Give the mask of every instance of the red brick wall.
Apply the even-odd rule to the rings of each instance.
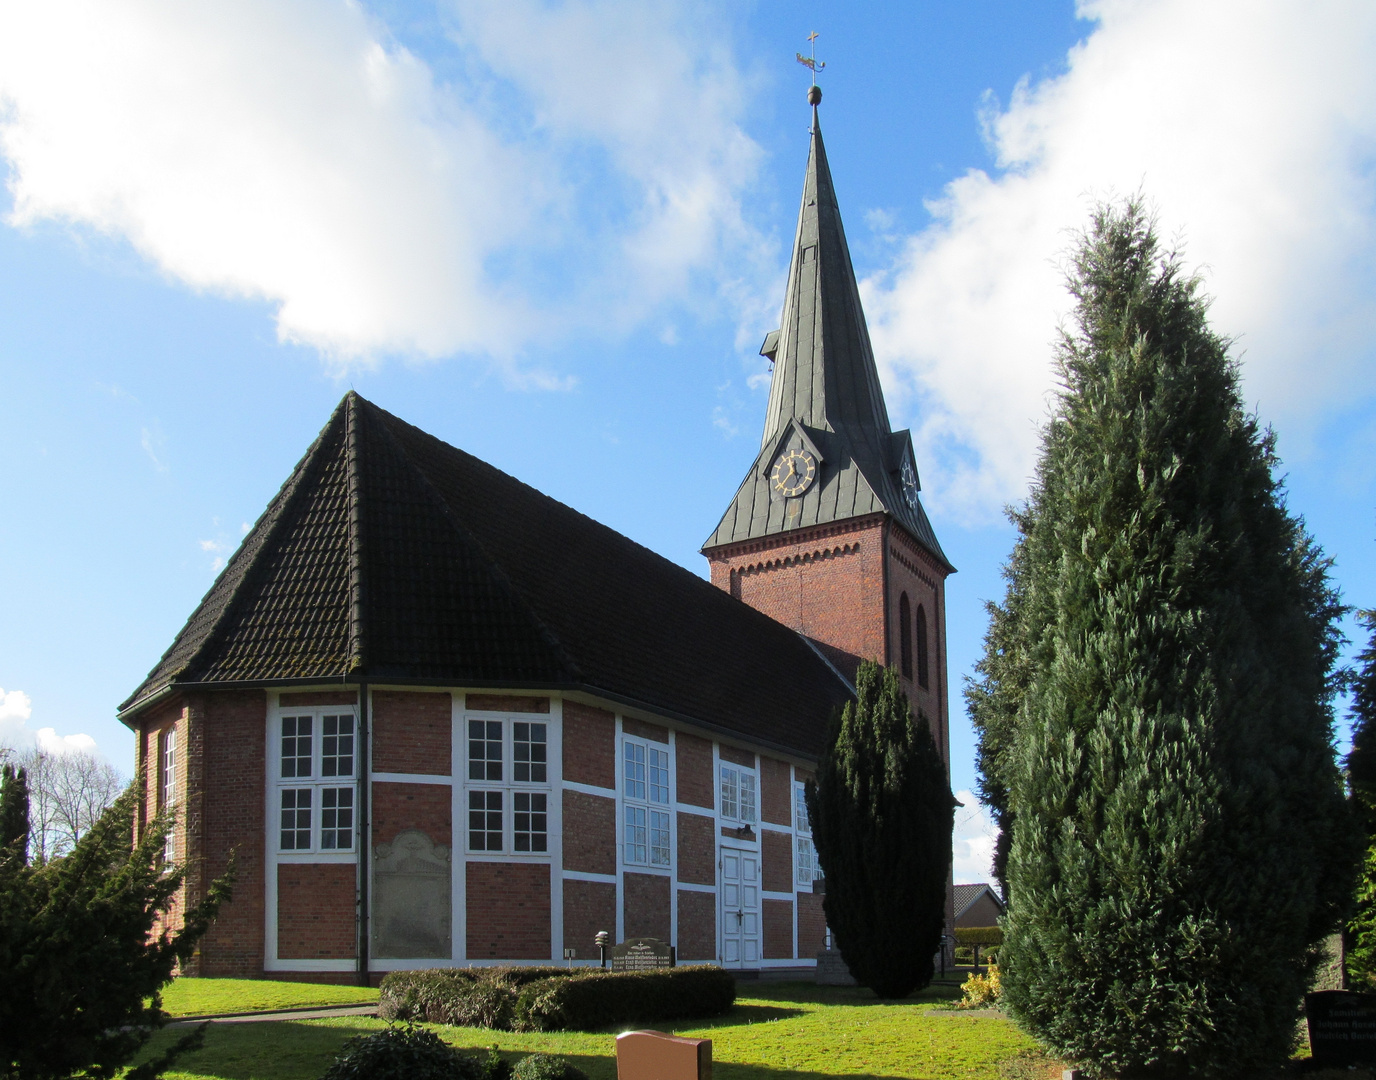
[[[452,771],[452,696],[447,693],[382,691],[372,692],[372,770],[378,772],[450,775]]]
[[[466,709],[470,711],[491,711],[515,713],[550,713],[550,699],[546,697],[491,694],[467,694],[466,699]]]
[[[861,657],[886,662],[883,517],[876,515],[837,525],[822,526],[722,549],[709,555],[713,583],[780,622],[833,647],[850,659],[851,672]]]
[[[614,799],[602,797],[565,789],[563,793],[563,869],[591,873],[614,874],[616,869],[616,827]]]
[[[468,862],[466,866],[467,912],[466,953],[468,959],[549,959],[551,955],[551,909],[549,865],[534,863]]]
[[[606,931],[611,939],[615,937],[616,905],[616,886],[609,882],[592,882],[565,879],[563,885],[564,935],[562,948],[575,948],[578,959],[597,959],[600,954],[595,943],[596,933]]]
[[[787,959],[793,957],[793,905],[791,901],[772,899],[762,899],[763,946],[763,955],[765,959]]]
[[[667,728],[630,717],[623,717],[622,724],[623,732],[634,737],[642,738],[667,744],[669,740],[669,733]]]
[[[699,814],[677,812],[677,872],[679,881],[708,885],[715,885],[715,843],[713,833],[713,819]]]
[[[997,925],[1001,913],[996,903],[986,892],[962,913],[955,925],[962,927],[988,927]]]
[[[669,942],[671,935],[671,882],[669,877],[628,872],[623,876],[624,938],[652,937]]]
[[[810,958],[825,947],[826,920],[823,908],[823,895],[809,892],[800,892],[796,894],[798,914],[798,953],[801,958]]]
[[[721,743],[718,753],[720,759],[754,769],[756,763],[755,753]]]
[[[792,851],[792,839],[791,835],[761,829],[761,844],[762,866],[761,870],[762,886],[765,891],[778,892],[791,892],[793,888]]]
[[[681,962],[711,960],[717,959],[716,932],[716,894],[691,891],[677,891],[678,921],[677,959]]]
[[[279,695],[279,704],[282,709],[305,708],[320,706],[357,706],[357,692],[350,691],[339,691],[285,692]]]
[[[792,786],[791,769],[788,763],[767,757],[760,756],[760,806],[761,820],[787,827],[792,825]]]
[[[891,527],[889,534],[889,635],[894,667],[899,669],[902,686],[914,708],[924,713],[931,721],[933,734],[943,758],[948,755],[944,614],[944,570],[900,528]],[[911,679],[902,677],[900,663],[900,596],[907,593],[910,605],[911,637],[914,653]],[[916,625],[919,607],[924,608],[928,634],[929,679],[927,688],[919,686]]]
[[[375,782],[372,786],[372,837],[374,845],[389,843],[401,832],[408,829],[420,829],[436,844],[453,847],[451,788],[447,785]]]
[[[236,878],[232,901],[221,907],[219,917],[201,941],[197,973],[206,976],[261,976],[265,949],[265,861],[269,827],[265,817],[267,693],[260,690],[235,690],[205,694],[204,776],[208,779],[204,804],[205,882],[223,872],[233,851],[236,858]],[[354,934],[354,868],[345,865],[349,882],[343,902],[345,911],[331,914],[348,922],[350,937]]]
[[[351,959],[356,957],[356,869],[353,864],[279,864],[277,871],[278,944],[277,952],[279,959]]]
[[[615,718],[612,712],[566,700],[563,704],[563,775],[565,780],[606,788],[615,788]]]
[[[677,732],[675,741],[677,799],[681,802],[711,809],[715,808],[715,787],[713,769],[712,742],[683,732]]]

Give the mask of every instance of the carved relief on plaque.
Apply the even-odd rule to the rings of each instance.
[[[374,884],[371,918],[373,955],[380,958],[448,959],[452,957],[451,924],[452,871],[450,848],[433,844],[427,834],[419,830],[405,830],[390,843],[376,845],[374,849]]]

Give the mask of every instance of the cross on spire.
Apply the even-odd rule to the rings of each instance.
[[[816,60],[816,48],[815,41],[820,36],[815,30],[808,34],[808,39],[811,45],[811,57],[806,57],[800,53],[796,54],[797,61],[812,72],[814,85],[818,74],[826,66],[825,62]]]

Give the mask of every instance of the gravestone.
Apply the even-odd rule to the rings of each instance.
[[[676,967],[676,952],[674,947],[658,939],[652,938],[636,938],[627,940],[614,946],[609,951],[611,971],[637,971]]]
[[[451,854],[447,847],[434,844],[425,832],[418,830],[405,830],[391,842],[374,847],[374,886],[371,915],[373,955],[380,958],[448,959],[452,957],[451,928],[451,895],[452,885]]]
[[[1312,1058],[1316,1066],[1343,1066],[1376,1062],[1376,995],[1336,990],[1329,990],[1306,994],[1305,1008]]]
[[[625,1032],[616,1038],[618,1080],[712,1080],[712,1043],[710,1039],[683,1038],[652,1030]]]
[[[826,949],[816,952],[816,969],[815,980],[818,985],[841,986],[856,986],[856,980],[850,972],[839,951],[835,949]]]

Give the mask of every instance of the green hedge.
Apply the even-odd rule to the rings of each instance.
[[[959,945],[987,947],[1001,945],[1003,941],[1003,932],[1001,927],[993,926],[989,927],[959,927],[955,929],[956,940]]]
[[[498,967],[392,972],[381,983],[379,1015],[387,1019],[415,1020],[518,1031],[589,1030],[627,1023],[710,1017],[727,1013],[735,1002],[735,978],[721,969],[707,965],[638,972],[612,972],[596,969]]]

